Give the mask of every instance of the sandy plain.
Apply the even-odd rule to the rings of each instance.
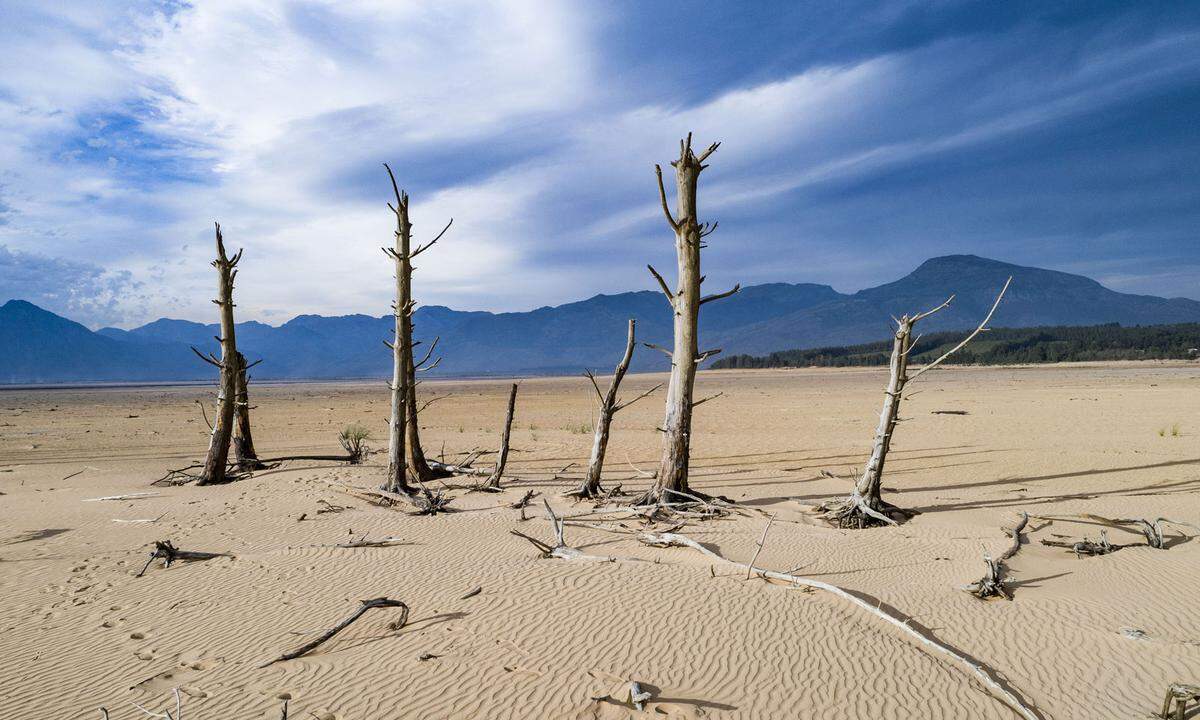
[[[213,401],[207,386],[0,391],[0,705],[1,718],[100,718],[103,705],[115,720],[144,717],[130,702],[162,711],[179,687],[185,720],[277,718],[286,697],[292,718],[585,718],[666,717],[774,718],[1010,718],[1018,716],[969,674],[836,596],[763,581],[684,548],[647,548],[626,534],[568,526],[567,542],[616,562],[544,560],[510,529],[550,539],[549,523],[535,510],[525,522],[507,504],[534,488],[564,514],[591,509],[558,496],[579,478],[589,447],[595,395],[584,377],[522,380],[514,425],[509,488],[503,495],[455,493],[456,514],[419,518],[350,497],[330,484],[378,485],[385,456],[374,454],[365,466],[296,460],[219,487],[150,488],[149,481],[203,456],[208,434],[196,403]],[[725,393],[698,410],[693,442],[693,485],[743,503],[743,515],[688,525],[681,531],[735,560],[748,561],[770,513],[776,517],[757,565],[806,575],[878,599],[993,669],[1047,718],[1143,718],[1155,711],[1169,682],[1200,682],[1200,546],[1194,530],[1170,533],[1167,551],[1133,546],[1103,557],[1079,558],[1040,540],[1099,536],[1100,526],[1080,514],[1200,520],[1200,365],[1144,364],[945,369],[927,377],[906,407],[885,482],[888,500],[921,513],[900,527],[857,531],[830,528],[812,514],[811,505],[846,492],[849,484],[821,473],[849,474],[868,453],[885,377],[878,369],[702,372],[699,393]],[[358,420],[386,438],[387,391],[381,383],[254,385],[256,444],[263,457],[337,452],[336,430]],[[507,384],[490,380],[429,382],[422,391],[446,396],[421,418],[429,455],[497,447]],[[632,468],[654,468],[662,406],[657,394],[616,416],[606,476],[632,490],[647,486]],[[1000,553],[1019,510],[1032,514],[1026,543],[1010,564],[1015,600],[982,602],[959,589],[982,574],[984,549]],[[394,610],[375,610],[308,657],[257,667],[347,616],[360,599],[387,595],[412,607],[408,625],[391,631]],[[153,540],[170,538],[182,549],[230,552],[236,557],[153,568],[137,579]],[[327,546],[361,535],[404,538],[394,547],[342,549]],[[643,714],[626,703],[630,679],[654,693]],[[631,396],[662,378],[632,374],[623,395]],[[84,502],[88,497],[155,491],[137,500]],[[1138,534],[1109,527],[1110,541],[1136,544]],[[318,514],[320,499],[349,509]]]

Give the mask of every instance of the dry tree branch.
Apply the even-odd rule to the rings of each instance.
[[[667,203],[665,187],[663,183],[661,166],[656,163],[655,168],[661,204],[662,209],[667,220],[672,229],[677,230],[679,225],[672,216]]]
[[[741,288],[740,283],[737,284],[731,289],[725,292],[710,295],[703,297],[699,300],[699,304],[703,305],[707,303],[725,298],[733,295],[739,292]]]
[[[650,349],[658,351],[662,353],[668,357],[673,359],[673,353],[665,348],[656,344],[643,342],[642,345]]]
[[[924,373],[937,367],[948,358],[966,345],[980,333],[984,331],[1012,281],[1013,277],[1009,276],[983,321],[970,334],[954,347],[932,362],[926,365],[908,378],[909,382],[914,381]],[[952,298],[935,310],[920,314],[913,319],[913,323],[920,319],[929,315],[947,305]]]
[[[663,386],[663,383],[659,383],[631,400],[619,403],[613,407],[613,414],[623,409],[652,394]]]
[[[131,705],[149,717],[164,720],[181,720],[181,700],[179,688],[173,688],[173,693],[175,701],[175,713],[173,716],[169,710],[159,713],[153,712],[132,701]],[[108,716],[107,710],[100,708],[107,720]]]
[[[647,267],[650,272],[657,281],[662,291],[666,296],[671,304],[674,305],[675,295],[670,289],[662,275],[655,270],[652,266],[648,264]]]
[[[746,579],[749,580],[753,572],[754,564],[765,545],[766,536],[775,517],[775,512],[770,517],[759,540],[755,551],[747,567],[747,572]]]
[[[986,599],[990,597],[1002,597],[1008,600],[1012,600],[1012,593],[1008,588],[1004,578],[1005,562],[1016,554],[1020,547],[1020,534],[1026,526],[1029,520],[1028,512],[1022,512],[1022,518],[1016,526],[1004,531],[1012,536],[1012,542],[1007,550],[995,559],[991,558],[985,549],[984,560],[987,567],[987,573],[979,580],[964,587],[964,590],[981,599]]]
[[[415,364],[415,368],[421,369],[429,359],[436,348],[440,340],[440,336],[436,336],[422,359]]]
[[[258,668],[264,668],[278,662],[294,659],[307,654],[336,635],[358,619],[367,611],[374,608],[397,607],[402,609],[400,620],[392,623],[393,629],[397,630],[406,624],[409,612],[408,606],[402,601],[390,599],[385,597],[360,601],[360,607],[352,614],[340,623],[312,641],[301,646],[274,659],[261,664]]]
[[[894,626],[923,645],[965,666],[999,699],[1027,720],[1044,720],[1042,714],[1034,707],[1026,702],[1003,681],[996,677],[996,672],[948,644],[939,640],[927,631],[919,630],[911,625],[912,619],[893,610],[885,610],[883,606],[874,604],[835,585],[800,576],[757,568],[750,564],[741,563],[728,559],[690,538],[674,533],[653,533],[647,532],[638,537],[642,541],[658,547],[683,546],[691,548],[711,558],[759,572],[763,576],[825,591],[845,600]]]

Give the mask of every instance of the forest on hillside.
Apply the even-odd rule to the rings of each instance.
[[[991,365],[1118,360],[1193,359],[1200,357],[1200,323],[1126,327],[1114,323],[1094,326],[1070,327],[998,328],[989,330],[949,359],[947,363]],[[892,346],[890,339],[865,344],[777,351],[764,356],[736,355],[719,360],[711,366],[715,369],[803,367],[815,366],[828,367],[879,366],[888,364]],[[914,343],[911,362],[916,365],[930,362],[953,347],[967,334],[964,330],[923,335]]]

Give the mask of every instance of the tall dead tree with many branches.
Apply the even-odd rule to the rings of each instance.
[[[237,379],[240,367],[235,336],[233,290],[237,272],[236,267],[242,256],[241,249],[231,258],[227,255],[220,227],[218,222],[215,226],[217,257],[212,263],[218,274],[218,297],[213,301],[220,309],[220,336],[216,339],[220,342],[221,356],[219,360],[210,353],[206,356],[193,346],[193,351],[203,359],[219,369],[218,407],[210,438],[210,444],[202,472],[197,481],[197,485],[220,483],[226,479],[229,452],[237,399]]]
[[[393,342],[387,343],[393,353],[393,378],[390,385],[392,396],[389,426],[389,460],[388,479],[384,489],[409,494],[415,490],[408,482],[409,477],[421,482],[432,479],[434,475],[423,453],[420,442],[415,372],[435,367],[439,360],[430,361],[438,341],[434,339],[421,361],[414,361],[413,323],[412,318],[415,308],[412,292],[413,259],[436,243],[451,226],[453,219],[430,242],[413,249],[411,243],[412,224],[409,219],[409,196],[400,190],[390,167],[385,163],[395,198],[395,205],[388,204],[397,220],[393,248],[382,248],[395,262],[396,297],[393,308],[395,319]]]
[[[662,454],[655,484],[634,504],[651,504],[671,499],[672,493],[697,494],[689,490],[688,481],[691,423],[694,407],[707,400],[693,401],[695,375],[699,363],[720,352],[718,348],[701,352],[698,347],[698,318],[701,305],[730,296],[740,290],[740,284],[728,291],[702,297],[700,251],[706,245],[702,240],[717,228],[717,223],[700,223],[697,214],[697,190],[699,174],[708,166],[702,163],[721,145],[714,142],[698,156],[692,150],[690,132],[686,139],[680,141],[680,157],[671,163],[675,170],[677,191],[677,220],[669,210],[660,165],[655,166],[662,210],[675,236],[678,276],[677,288],[672,292],[662,276],[652,266],[648,266],[671,306],[674,317],[674,351],[649,345],[671,357],[671,374],[667,389]]]
[[[659,388],[661,384],[657,385],[633,399],[626,402],[618,402],[617,395],[619,386],[629,367],[634,350],[636,321],[632,318],[628,322],[627,342],[624,354],[616,367],[607,393],[602,393],[594,375],[590,370],[585,373],[590,380],[600,401],[599,415],[595,424],[593,445],[587,470],[583,481],[579,488],[567,494],[581,498],[593,498],[602,495],[600,481],[613,417],[617,412],[649,395]]]
[[[903,510],[882,500],[881,493],[883,471],[896,426],[901,420],[899,413],[907,386],[925,373],[936,368],[985,330],[1011,282],[1009,276],[982,322],[961,342],[910,376],[908,372],[909,356],[916,342],[911,335],[918,322],[943,310],[954,300],[954,295],[935,308],[912,316],[905,315],[898,319],[889,366],[889,379],[870,457],[850,496],[824,505],[826,517],[842,527],[855,527],[859,528],[895,523],[892,514],[906,514]]]

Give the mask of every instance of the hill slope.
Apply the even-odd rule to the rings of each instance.
[[[1200,302],[1117,293],[1086,277],[963,255],[932,258],[900,280],[846,295],[824,285],[775,283],[747,287],[731,298],[705,307],[701,315],[702,346],[723,348],[726,354],[767,354],[782,349],[850,345],[889,337],[892,316],[927,309],[957,292],[954,304],[925,323],[926,332],[971,328],[983,316],[1005,278],[1012,274],[1014,281],[992,324],[996,327],[1067,326],[1112,323],[1141,325],[1200,322]],[[642,291],[598,296],[577,302],[514,313],[462,312],[439,306],[420,307],[414,317],[416,338],[427,342],[440,336],[438,354],[445,358],[437,372],[444,375],[576,373],[585,367],[608,369],[620,356],[627,318],[637,318],[639,341],[670,344],[671,313],[659,292]],[[0,306],[0,339],[9,352],[0,357],[0,383],[180,380],[211,378],[213,372],[191,355],[187,345],[215,351],[217,326],[164,318],[129,331],[107,328],[95,332],[20,300]],[[254,373],[260,378],[384,377],[389,374],[390,358],[381,341],[391,336],[392,317],[301,315],[277,327],[251,321],[237,325],[239,346],[250,358],[266,360]],[[642,350],[635,355],[635,370],[659,370],[667,368],[666,357]]]

